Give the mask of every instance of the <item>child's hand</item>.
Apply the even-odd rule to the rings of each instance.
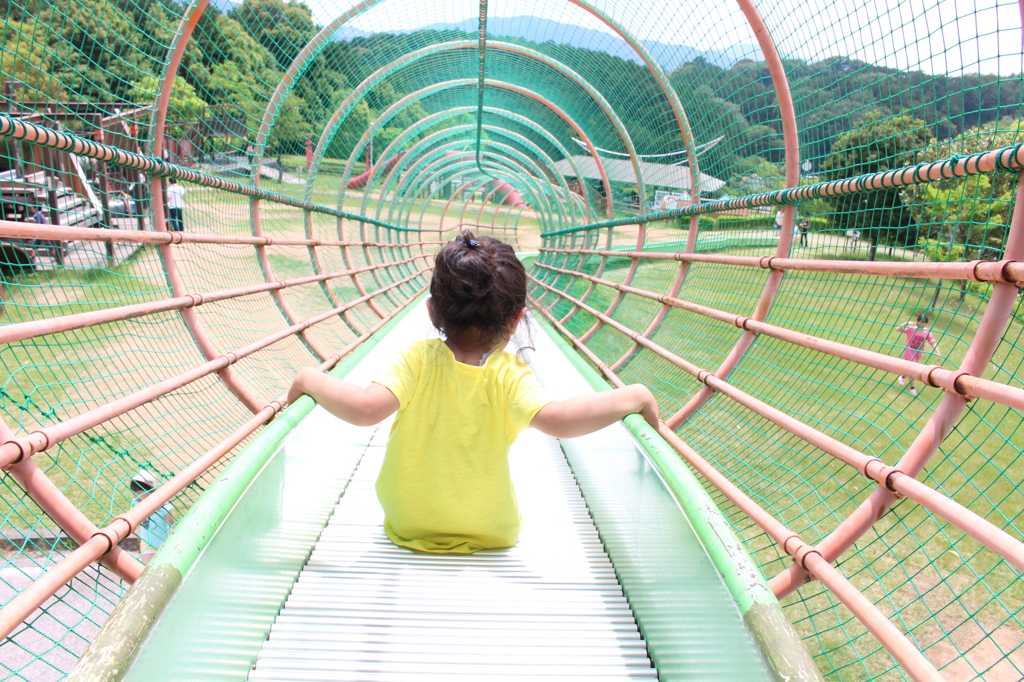
[[[657,431],[660,422],[659,415],[659,409],[655,398],[650,390],[644,384],[633,384],[629,388],[635,391],[642,407],[637,412]]]
[[[650,390],[644,385],[636,384],[627,387],[550,402],[537,413],[530,425],[548,435],[558,438],[573,438],[594,432],[631,414],[640,414],[654,429],[659,427],[659,414],[656,401]]]
[[[311,367],[302,370],[297,374],[286,396],[287,403],[292,405],[301,395],[308,395],[320,406],[336,417],[359,426],[375,425],[397,411],[401,405],[392,392],[381,384],[373,383],[365,388],[325,374]]]
[[[307,387],[308,373],[313,372],[319,374],[315,369],[306,367],[297,374],[290,387],[287,394],[286,401],[289,405],[295,402],[301,396],[307,394]]]

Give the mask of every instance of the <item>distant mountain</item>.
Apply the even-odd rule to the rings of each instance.
[[[491,37],[515,37],[538,43],[548,42],[599,51],[627,60],[642,63],[641,59],[631,47],[618,37],[602,31],[554,21],[532,16],[490,17],[488,21],[488,32]],[[702,51],[687,45],[676,45],[652,41],[643,41],[644,45],[658,63],[669,72],[684,63],[693,61],[699,57],[712,64],[727,68],[744,59],[762,61],[763,57],[759,47],[752,44],[738,44],[718,50]],[[454,24],[432,24],[414,29],[396,30],[391,33],[407,33],[420,30],[455,30],[474,34],[478,31],[477,18],[470,18]],[[372,33],[349,26],[338,40],[347,40],[372,35]],[[223,4],[232,4],[230,0],[211,0]]]
[[[569,46],[603,52],[622,59],[642,63],[641,59],[631,47],[618,37],[602,31],[554,21],[534,16],[517,16],[513,17],[489,17],[488,30],[492,37],[515,37],[537,43],[552,42]],[[701,58],[710,63],[726,69],[744,59],[763,61],[763,55],[758,45],[742,43],[715,50],[701,51],[691,46],[671,44],[654,41],[642,41],[653,58],[669,73],[682,64]],[[470,18],[455,24],[434,24],[414,29],[395,30],[391,33],[408,33],[419,30],[453,30],[476,34],[478,29],[477,18]],[[240,0],[211,0],[211,5],[223,13],[228,13],[238,7]],[[372,33],[355,27],[346,27],[340,40],[348,40],[372,35]]]
[[[599,30],[589,29],[532,16],[492,17],[488,19],[488,31],[491,36],[512,36],[538,43],[549,41],[574,47],[602,51],[625,60],[641,63],[640,58],[632,48],[618,37]],[[688,45],[676,45],[652,41],[643,41],[644,46],[666,71],[671,71],[684,63],[703,57],[705,61],[727,69],[742,59],[764,60],[758,45],[738,44],[718,50],[702,51]],[[478,30],[477,19],[471,18],[455,24],[435,24],[423,27],[423,30],[458,30],[474,33]]]

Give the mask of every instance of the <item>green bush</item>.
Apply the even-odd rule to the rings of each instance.
[[[773,228],[775,220],[774,213],[770,214],[745,216],[725,215],[718,216],[718,229],[727,230],[761,230]]]
[[[806,219],[809,223],[809,232],[821,232],[828,231],[830,228],[828,219],[825,217],[814,216]]]
[[[967,290],[986,299],[990,299],[994,287],[992,283],[988,282],[972,282],[967,282]]]
[[[718,229],[718,217],[714,215],[702,214],[699,217],[699,229],[703,231],[706,230],[713,230]],[[677,227],[684,230],[689,228],[690,220],[690,216],[680,216],[675,219]]]
[[[923,251],[929,260],[935,262],[959,262],[964,260],[965,248],[961,245],[953,245],[942,243],[933,239],[919,239],[918,245]]]
[[[774,228],[775,214],[766,215],[753,215],[747,216],[725,215],[710,215],[702,214],[699,218],[699,227],[701,231],[716,230],[764,230]],[[809,217],[810,231],[826,231],[830,229],[828,219],[824,217]],[[688,216],[682,216],[677,219],[678,228],[687,229],[690,220]],[[797,222],[804,220],[798,217]]]

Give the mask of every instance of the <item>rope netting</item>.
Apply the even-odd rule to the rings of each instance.
[[[1022,495],[1024,315],[1018,288],[1024,273],[1024,216],[1015,202],[1023,152],[1021,9],[1007,0],[866,3],[574,0],[244,1],[16,0],[5,4],[0,117],[0,323],[3,495],[0,668],[6,679],[62,679],[143,567],[137,555],[154,547],[129,535],[154,514],[178,521],[233,455],[280,410],[283,391],[302,366],[330,368],[423,292],[436,245],[466,227],[540,252],[530,270],[535,309],[615,383],[643,382],[659,397],[666,439],[700,473],[829,679],[931,679],[933,665],[948,679],[1019,680],[1024,674]],[[147,498],[130,486],[143,469],[161,485]]]

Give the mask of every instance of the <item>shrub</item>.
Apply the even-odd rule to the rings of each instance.
[[[718,217],[713,215],[701,214],[699,217],[699,229],[703,231],[719,229],[718,222]],[[685,230],[689,228],[690,220],[690,216],[680,216],[675,219],[677,227]]]
[[[809,223],[809,232],[822,232],[830,230],[828,219],[826,217],[814,216],[813,217],[805,218]]]
[[[940,242],[933,239],[919,239],[918,244],[922,249],[925,255],[930,261],[937,262],[956,262],[964,260],[964,254],[965,248],[961,245],[952,245]]]
[[[974,282],[972,281],[967,283],[967,290],[986,299],[986,300],[990,298],[993,290],[993,284],[989,282]]]
[[[771,229],[774,225],[774,213],[770,214],[762,215],[739,216],[733,215],[723,215],[718,217],[718,225],[719,229],[740,230],[758,230]]]

